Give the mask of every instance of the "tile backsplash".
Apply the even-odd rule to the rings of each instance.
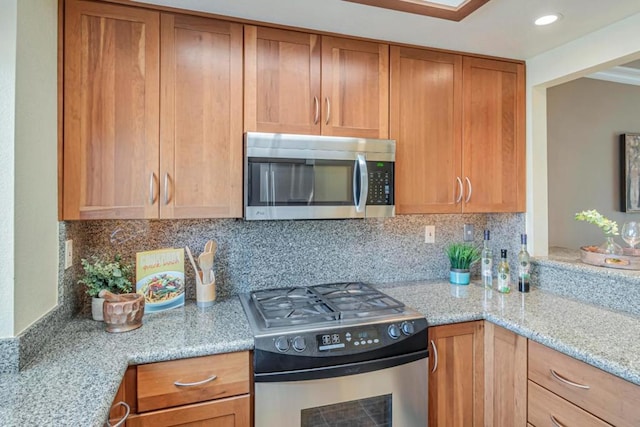
[[[500,248],[509,248],[510,260],[514,261],[519,245],[519,234],[525,228],[524,214],[467,214],[455,215],[439,214],[435,215],[403,215],[392,218],[355,220],[281,221],[246,221],[231,219],[185,220],[115,220],[67,222],[65,230],[80,240],[74,244],[77,253],[74,265],[80,265],[80,259],[93,255],[110,256],[120,252],[126,260],[133,262],[138,251],[188,245],[195,254],[200,253],[206,241],[211,238],[219,244],[215,260],[215,272],[219,298],[263,288],[314,284],[350,280],[360,280],[374,283],[413,280],[444,279],[448,277],[448,262],[443,249],[448,242],[462,240],[463,224],[474,224],[475,243],[481,246],[483,230],[488,226],[492,231],[492,245],[496,254]],[[65,275],[65,291],[80,296],[76,268],[75,273]],[[187,299],[195,299],[193,270],[186,262]],[[424,231],[426,224],[436,227],[434,244],[424,244]],[[86,307],[88,298],[79,304]]]

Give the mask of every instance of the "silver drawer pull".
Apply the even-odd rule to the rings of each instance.
[[[552,415],[550,416],[552,424],[556,427],[565,427],[564,425],[557,421],[557,419]]]
[[[112,425],[107,420],[106,425],[109,427],[122,427],[130,414],[130,407],[126,402],[122,401],[119,402],[113,405],[113,407],[118,406],[116,405],[124,406],[126,410],[125,414],[117,423]]]
[[[578,388],[585,389],[590,389],[590,386],[577,383],[568,380],[559,375],[559,374],[552,369],[550,369],[550,371],[553,377],[560,381],[564,383]]]
[[[189,387],[196,386],[208,383],[216,379],[218,375],[212,375],[212,376],[206,379],[199,381],[195,382],[185,383],[178,381],[174,382],[174,385],[180,387]]]

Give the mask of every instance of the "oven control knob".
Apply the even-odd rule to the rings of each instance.
[[[305,337],[297,336],[292,340],[292,345],[295,351],[300,352],[304,351],[306,348],[306,342],[304,338]]]
[[[397,325],[393,324],[391,324],[388,328],[388,335],[394,340],[399,338],[401,334],[400,330]]]
[[[412,323],[406,321],[401,323],[401,329],[403,334],[408,336],[413,334],[414,332],[414,327]]]
[[[281,336],[276,339],[275,344],[276,349],[281,352],[285,352],[289,350],[290,347],[288,338],[284,336]]]

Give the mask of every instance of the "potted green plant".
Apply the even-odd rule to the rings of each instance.
[[[115,255],[113,261],[107,261],[95,256],[91,256],[91,262],[85,259],[81,260],[84,271],[84,276],[77,282],[85,285],[87,294],[92,297],[92,315],[95,320],[103,321],[103,314],[102,310],[104,299],[97,297],[101,290],[107,290],[112,293],[119,294],[132,292],[132,284],[131,279],[133,271],[133,266],[129,264],[123,263],[120,255]]]
[[[470,267],[475,263],[479,261],[481,256],[481,252],[479,248],[469,243],[461,243],[458,242],[449,244],[446,248],[446,253],[450,262],[450,283],[458,285],[468,285],[470,281]]]

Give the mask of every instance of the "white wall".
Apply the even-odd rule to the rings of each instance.
[[[13,337],[14,323],[14,216],[14,156],[15,108],[16,46],[16,34],[17,0],[3,0],[0,6],[0,207],[0,272],[0,338]]]
[[[14,335],[17,335],[57,305],[58,287],[58,240],[57,201],[57,0],[18,1],[17,18],[17,46],[15,132],[15,233]]]
[[[640,220],[640,213],[623,213],[620,207],[620,153],[619,134],[629,132],[640,133],[640,86],[635,86],[585,78],[582,78],[547,89],[548,135],[548,148],[549,245],[576,249],[581,246],[599,244],[605,239],[597,226],[574,220],[574,213],[587,209],[595,209],[607,217],[618,222],[620,229],[625,221]],[[619,237],[617,243],[625,245]]]
[[[636,14],[593,33],[527,60],[527,168],[528,172],[527,187],[529,191],[527,203],[527,231],[533,238],[530,245],[533,255],[541,256],[547,254],[548,248],[547,155],[546,116],[546,88],[584,76],[591,73],[640,58],[640,40],[638,28],[640,28],[640,14]]]

